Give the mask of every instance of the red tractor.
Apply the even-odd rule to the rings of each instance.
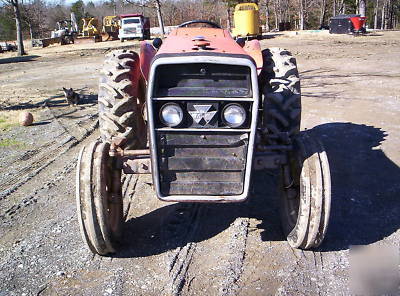
[[[256,170],[275,169],[280,170],[281,211],[283,230],[291,247],[306,249],[319,246],[325,236],[330,212],[330,173],[327,157],[322,146],[307,133],[300,133],[301,104],[300,82],[295,58],[286,49],[270,48],[262,50],[258,41],[234,40],[228,31],[211,22],[196,20],[184,23],[170,33],[163,43],[161,39],[155,39],[152,45],[142,41],[140,54],[126,50],[116,50],[107,55],[101,74],[98,99],[99,109],[100,139],[86,146],[81,150],[78,160],[76,194],[81,231],[84,241],[93,253],[103,255],[115,252],[122,228],[124,203],[121,191],[121,174],[151,174],[156,195],[161,200],[171,202],[209,202],[218,203],[241,202],[249,198],[251,174]]]

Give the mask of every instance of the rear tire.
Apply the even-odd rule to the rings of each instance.
[[[281,183],[282,198],[281,213],[282,228],[289,244],[294,248],[308,249],[318,247],[322,242],[325,236],[329,220],[331,204],[331,183],[329,165],[326,153],[321,144],[317,142],[308,135],[300,135],[294,141],[294,150],[288,154],[288,164],[282,166]]]
[[[301,98],[300,81],[295,58],[286,50],[279,48],[270,48],[262,51],[263,57],[263,68],[260,74],[260,85],[264,86],[262,90],[263,94],[263,125],[262,136],[265,140],[261,142],[265,145],[272,144],[279,144],[279,133],[287,133],[290,138],[298,134],[300,130],[301,114]]]
[[[145,147],[146,143],[146,126],[141,112],[143,108],[145,98],[144,91],[144,84],[141,77],[139,61],[139,57],[135,52],[124,50],[116,50],[107,55],[101,72],[98,101],[99,103],[99,121],[101,138],[106,142],[111,143],[113,137],[126,138],[126,144],[123,148],[135,149]]]

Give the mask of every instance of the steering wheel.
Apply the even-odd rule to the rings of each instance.
[[[213,27],[213,28],[217,28],[221,29],[221,27],[217,24],[213,22],[205,20],[191,20],[193,21],[188,21],[183,23],[178,26],[179,27],[187,27],[189,25],[193,24],[197,24],[201,23],[203,24],[207,24]]]

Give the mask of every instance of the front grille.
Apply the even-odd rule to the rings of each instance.
[[[253,79],[257,79],[256,70],[253,60],[241,55],[216,55],[204,53],[194,53],[193,57],[189,55],[161,54],[153,60],[149,81],[149,88],[147,100],[153,178],[157,195],[161,199],[167,201],[192,201],[233,202],[242,201],[248,197],[253,152],[258,105],[258,88]],[[236,104],[242,107],[247,119],[238,126],[227,121],[223,114],[229,104]],[[174,115],[179,115],[180,123],[175,125],[169,124],[165,119],[166,114],[174,113],[163,113],[166,104],[175,104],[176,110],[181,110]],[[212,63],[216,56],[221,63]]]
[[[124,30],[124,34],[135,34],[137,33],[137,29],[135,28],[125,28]]]
[[[237,132],[233,133],[213,132],[198,133],[182,132],[164,132],[156,131],[160,189],[163,196],[174,195],[238,195],[243,193],[244,177],[248,144],[248,133]]]

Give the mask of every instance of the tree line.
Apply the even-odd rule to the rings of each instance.
[[[368,17],[367,23],[369,28],[382,29],[393,29],[399,27],[400,9],[400,0],[270,0],[248,1],[226,0],[102,0],[94,2],[90,1],[86,3],[80,0],[68,5],[62,0],[49,2],[45,0],[0,0],[0,40],[11,40],[27,38],[42,38],[49,37],[51,31],[55,29],[58,21],[70,19],[71,12],[75,12],[78,22],[84,17],[97,17],[100,21],[104,16],[128,13],[141,13],[150,17],[152,26],[158,26],[160,15],[156,14],[159,6],[164,25],[169,26],[177,25],[186,21],[194,19],[206,19],[218,23],[223,27],[229,28],[233,26],[233,13],[235,5],[240,2],[256,2],[259,6],[261,23],[265,31],[278,30],[283,23],[288,28],[301,30],[306,29],[319,29],[327,26],[331,17],[340,14],[348,14],[359,13]]]

